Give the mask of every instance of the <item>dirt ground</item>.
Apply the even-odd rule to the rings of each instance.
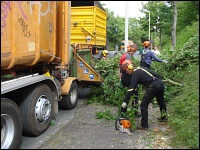
[[[170,146],[171,132],[170,128],[166,123],[162,123],[158,122],[156,118],[159,117],[159,107],[152,107],[152,105],[149,106],[149,131],[134,130],[132,135],[127,134],[115,129],[115,120],[96,119],[96,115],[95,112],[109,110],[113,113],[117,113],[117,107],[108,107],[98,104],[92,104],[86,105],[86,99],[80,99],[78,103],[77,109],[74,115],[74,117],[69,120],[67,124],[66,124],[47,141],[38,148],[41,149],[173,149]],[[139,117],[136,121],[137,126],[141,122]]]

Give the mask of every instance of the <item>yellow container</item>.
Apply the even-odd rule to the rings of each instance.
[[[106,12],[99,8],[95,5],[96,6],[89,6],[75,7],[71,7],[71,44],[75,43],[78,44],[90,44],[94,45],[105,46],[106,44],[106,20],[107,16]]]
[[[75,75],[79,80],[100,81],[99,75],[94,71],[90,65],[90,60],[88,60],[90,53],[87,53],[87,58],[88,62],[81,58],[86,56],[76,56],[76,51],[73,50],[71,46],[70,40],[74,38],[76,39],[71,43],[82,44],[105,45],[106,39],[106,12],[95,6],[86,6],[71,8],[71,1],[3,1],[1,4],[1,53],[1,67],[2,75],[26,69],[30,66],[38,65],[40,63],[48,64],[49,62],[62,63],[54,67],[69,72],[72,70],[79,70],[75,64],[73,68],[69,64],[73,54],[76,64],[79,61],[85,65],[88,70],[81,70]],[[95,34],[91,41],[87,43],[84,39],[88,32]],[[72,29],[71,22],[78,22],[78,26]],[[36,71],[40,72],[46,71],[44,69]],[[89,72],[93,75],[87,74]],[[96,33],[92,33],[94,30]],[[77,54],[81,54],[78,51]],[[71,11],[73,12],[71,16]]]
[[[2,1],[1,4],[1,48],[1,69],[6,70],[12,68],[17,65],[30,66],[34,65],[38,62],[49,62],[53,60],[56,53],[56,35],[55,37],[56,32],[55,28],[56,28],[56,1]]]

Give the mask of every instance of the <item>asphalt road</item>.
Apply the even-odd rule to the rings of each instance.
[[[47,131],[38,137],[23,137],[20,149],[147,149],[151,148],[160,149],[172,149],[169,145],[170,135],[170,128],[167,124],[159,123],[156,119],[156,117],[159,117],[159,107],[153,108],[151,105],[149,108],[149,125],[150,129],[148,131],[134,130],[132,135],[127,134],[115,129],[114,120],[96,119],[96,115],[95,112],[110,110],[114,114],[116,114],[118,109],[117,107],[111,107],[98,104],[93,104],[87,105],[87,99],[83,96],[79,101],[77,107],[72,110],[60,110],[55,120],[55,125],[49,127]],[[136,121],[136,125],[138,125],[140,121],[139,117]]]
[[[37,149],[44,143],[52,136],[58,132],[62,127],[68,123],[70,119],[72,119],[77,108],[74,109],[69,111],[67,110],[59,110],[59,112],[57,116],[52,121],[56,122],[54,126],[50,126],[43,134],[37,137],[27,137],[23,136],[22,139],[22,141],[20,149]]]

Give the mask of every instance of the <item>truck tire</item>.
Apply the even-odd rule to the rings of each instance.
[[[1,149],[19,149],[20,147],[22,136],[22,116],[20,110],[15,102],[9,99],[5,98],[1,98]]]
[[[48,128],[50,124],[53,114],[53,103],[52,92],[49,86],[45,84],[35,84],[37,85],[33,85],[25,89],[23,96],[22,101],[20,105],[20,109],[22,113],[23,123],[23,135],[30,136],[38,136],[45,132]]]
[[[59,108],[66,110],[70,110],[76,107],[78,102],[78,89],[76,81],[73,81],[70,88],[68,95],[64,95],[63,94],[62,99],[63,100],[59,101]]]

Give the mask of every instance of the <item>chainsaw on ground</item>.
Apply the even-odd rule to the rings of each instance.
[[[129,134],[129,135],[133,135],[131,123],[129,119],[123,118],[119,117],[121,118],[116,119],[115,124],[115,128],[116,130],[120,130],[121,132],[125,132]]]

